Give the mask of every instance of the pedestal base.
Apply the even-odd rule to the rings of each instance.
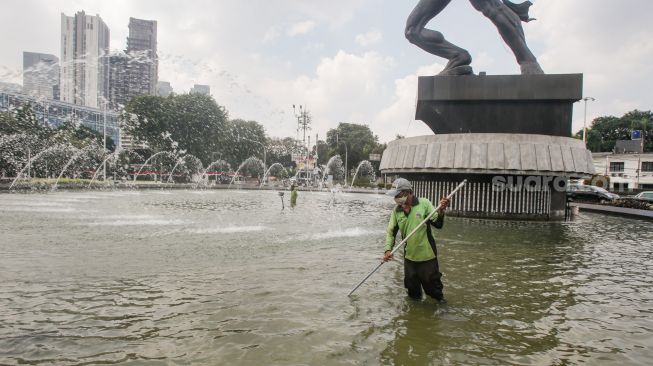
[[[573,103],[582,98],[582,74],[554,74],[552,75],[500,75],[432,76],[419,78],[416,119],[424,121],[436,134],[463,133],[510,133],[551,135],[569,137],[571,133]]]
[[[463,179],[467,179],[467,183],[453,198],[448,212],[450,216],[527,220],[564,220],[565,216],[566,192],[567,177],[554,177],[549,181],[545,182],[542,176],[501,176],[462,174],[420,174],[408,173],[400,176],[411,181],[414,193],[419,197],[428,198],[435,206],[439,200],[453,190]]]
[[[490,218],[535,219],[552,220],[563,219],[566,200],[566,183],[569,178],[588,178],[595,172],[591,154],[583,145],[582,141],[567,137],[519,134],[473,133],[421,136],[391,141],[383,155],[380,168],[382,173],[406,178],[413,182],[414,190],[418,196],[426,197],[435,202],[452,190],[462,179],[468,179],[468,184],[461,190],[452,203],[451,211],[453,215]]]

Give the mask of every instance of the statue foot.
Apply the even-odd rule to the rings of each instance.
[[[520,63],[521,73],[523,75],[545,74],[544,73],[544,72],[537,61],[533,61],[535,62],[525,62],[521,64]]]
[[[460,65],[462,66],[458,66],[450,68],[446,68],[437,75],[444,76],[454,76],[467,75],[471,75],[473,74],[473,70],[471,66],[469,65]]]

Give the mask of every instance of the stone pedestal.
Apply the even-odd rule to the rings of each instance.
[[[569,178],[590,177],[594,172],[592,157],[581,141],[570,137],[573,103],[582,98],[582,75],[448,76],[420,77],[416,115],[437,134],[397,140],[390,143],[382,156],[381,173],[405,177],[413,182],[416,193],[435,202],[463,179],[468,179],[469,183],[453,202],[451,209],[453,215],[484,217],[497,217],[521,219],[560,219],[564,217],[565,183]]]
[[[461,133],[518,133],[551,135],[569,137],[571,133],[573,102],[582,99],[582,74],[566,74],[558,75],[435,76],[419,78],[416,119],[424,121],[436,134]]]

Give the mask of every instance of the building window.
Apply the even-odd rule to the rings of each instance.
[[[642,164],[641,168],[642,172],[653,172],[653,161],[643,161]]]
[[[624,172],[624,162],[610,162],[610,172]]]
[[[628,190],[629,188],[629,187],[628,183],[614,183],[613,188],[616,191],[623,192]]]

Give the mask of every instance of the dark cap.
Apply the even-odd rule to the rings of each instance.
[[[398,195],[400,192],[405,191],[412,191],[412,186],[410,182],[406,179],[404,178],[398,178],[393,182],[392,187],[387,193],[386,191],[386,195],[394,197]]]

